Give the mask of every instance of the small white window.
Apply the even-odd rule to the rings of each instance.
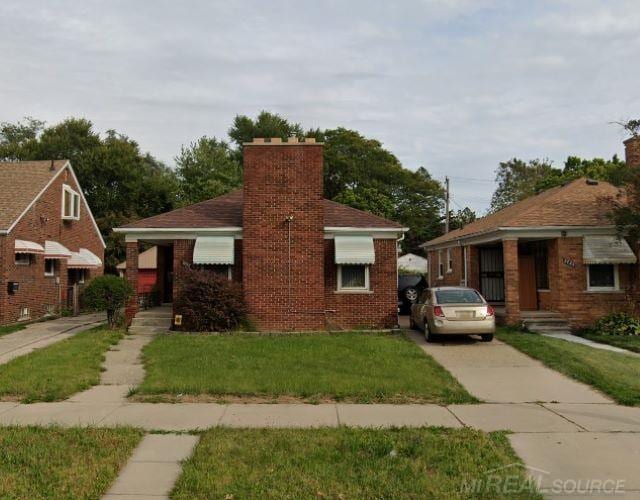
[[[438,279],[442,279],[444,276],[444,265],[442,261],[442,250],[438,250]]]
[[[587,266],[587,289],[590,291],[614,291],[619,290],[619,279],[618,266],[611,264],[592,264]]]
[[[45,263],[44,265],[45,269],[44,271],[44,275],[48,277],[55,276],[56,272],[56,260],[54,259],[45,259]]]
[[[453,271],[453,262],[452,251],[451,249],[447,249],[447,273],[452,273]]]
[[[62,214],[62,218],[66,220],[79,220],[80,216],[80,195],[74,190],[69,186],[65,184],[63,187]]]
[[[338,265],[338,291],[369,291],[369,265]]]
[[[20,310],[19,321],[22,321],[30,319],[30,311],[28,307],[22,307]]]
[[[86,280],[86,276],[87,270],[85,269],[80,269],[78,273],[78,279],[77,283],[80,284],[84,284]]]
[[[31,254],[23,253],[19,253],[15,254],[15,265],[20,266],[29,266],[31,263]]]

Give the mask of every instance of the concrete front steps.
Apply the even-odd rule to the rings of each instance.
[[[171,305],[163,305],[163,306],[152,308],[147,310],[139,311],[133,319],[131,326],[129,328],[130,333],[138,335],[153,335],[160,332],[165,332],[171,329],[172,323],[173,311]]]
[[[571,334],[571,330],[568,322],[560,313],[553,311],[523,311],[521,314],[522,323],[529,331],[545,334]]]

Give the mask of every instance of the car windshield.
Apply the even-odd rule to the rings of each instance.
[[[479,294],[475,290],[461,289],[459,290],[444,290],[436,291],[435,293],[438,304],[481,304],[483,301]]]

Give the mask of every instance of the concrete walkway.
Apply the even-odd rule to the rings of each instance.
[[[88,314],[73,317],[68,317],[29,324],[25,329],[9,334],[0,337],[0,364],[6,363],[17,357],[27,354],[37,349],[43,348],[68,338],[80,332],[94,327],[107,320],[104,313]]]
[[[144,437],[114,483],[102,500],[122,500],[126,498],[143,499],[147,498],[160,499],[168,498],[171,491],[181,472],[181,462],[191,455],[199,439],[199,436],[189,435],[161,434],[149,434]]]
[[[591,347],[597,349],[609,351],[638,357],[640,354],[625,349],[610,345],[597,342],[575,335],[563,333],[550,333],[541,335],[551,337]]]

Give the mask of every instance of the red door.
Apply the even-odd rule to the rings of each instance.
[[[537,310],[538,308],[536,283],[535,274],[535,261],[533,255],[523,255],[519,257],[519,288],[520,310]]]

